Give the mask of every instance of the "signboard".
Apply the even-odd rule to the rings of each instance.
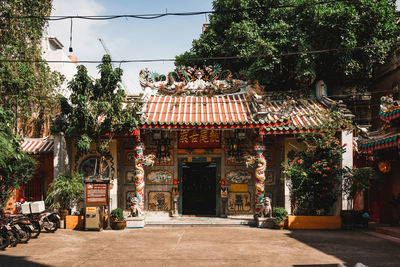
[[[85,194],[85,204],[88,205],[107,205],[108,194],[107,185],[108,184],[101,183],[103,184],[90,183],[86,183],[85,186],[86,187]]]
[[[217,148],[221,147],[221,135],[219,131],[213,130],[184,130],[179,132],[178,148]]]

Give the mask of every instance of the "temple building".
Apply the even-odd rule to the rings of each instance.
[[[292,150],[300,150],[304,147],[297,139],[298,134],[318,130],[331,102],[326,95],[326,87],[321,80],[317,83],[315,95],[297,100],[280,96],[275,99],[274,95],[267,95],[257,83],[251,84],[246,81],[246,72],[233,73],[215,66],[200,68],[187,67],[162,75],[145,70],[141,71],[139,80],[144,93],[135,101],[141,103],[138,114],[139,122],[138,129],[132,133],[118,137],[111,143],[110,154],[103,166],[105,170],[103,177],[112,179],[113,187],[111,191],[112,208],[119,207],[128,210],[136,196],[141,212],[147,216],[154,214],[162,214],[166,216],[197,215],[227,216],[232,215],[253,215],[259,210],[263,196],[271,197],[272,206],[283,206],[290,212],[289,188],[286,184],[282,170],[282,163],[287,161],[287,153]],[[98,155],[94,154],[78,156],[72,152],[72,169],[88,176],[98,174]],[[352,144],[352,133],[342,132],[342,143]],[[344,156],[347,166],[352,166],[352,148],[349,144],[349,154]],[[335,215],[339,214],[342,205],[340,199],[332,211]]]
[[[400,104],[398,100],[394,100],[392,95],[387,96],[382,96],[380,106],[379,117],[381,124],[377,131],[366,131],[360,132],[358,139],[358,149],[360,153],[358,164],[360,167],[369,166],[375,169],[382,178],[380,184],[377,188],[373,188],[364,194],[362,203],[362,207],[371,211],[372,220],[376,222],[397,224],[399,222],[400,188],[400,180],[398,176],[400,172],[400,166],[399,162],[400,158]]]

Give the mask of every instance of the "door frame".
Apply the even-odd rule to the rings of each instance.
[[[211,158],[211,162],[215,162],[216,164],[216,182],[215,180],[216,186],[216,216],[220,216],[221,214],[221,199],[220,192],[221,188],[220,184],[221,176],[221,156],[194,156],[196,157],[192,157],[192,161],[190,162],[197,163],[205,163],[207,162],[207,158]],[[179,193],[178,208],[178,212],[180,216],[182,216],[183,206],[183,170],[182,166],[184,162],[187,162],[187,157],[189,157],[185,155],[184,157],[179,157],[178,160],[178,189]]]

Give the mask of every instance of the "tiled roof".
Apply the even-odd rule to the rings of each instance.
[[[283,112],[281,113],[288,118],[288,123],[282,125],[270,127],[265,125],[265,129],[268,133],[275,134],[287,134],[303,132],[316,130],[320,127],[322,122],[322,118],[326,115],[327,111],[325,106],[315,99],[306,99],[302,100],[299,100],[287,110],[287,113]],[[266,109],[267,113],[266,117],[269,118],[271,113],[277,113],[281,111],[284,107],[285,101],[281,100],[277,100],[275,101],[271,101],[266,105]]]
[[[286,120],[278,115],[270,115],[268,118],[255,120],[252,111],[251,105],[254,105],[254,103],[247,101],[244,93],[220,95],[210,97],[204,96],[186,96],[182,97],[178,96],[151,95],[145,103],[143,107],[143,112],[141,120],[141,127],[178,128],[201,128],[205,127],[212,128],[225,128],[222,126],[233,127],[259,127],[266,124],[269,126],[278,126],[284,124]],[[255,105],[252,110],[256,110]]]
[[[30,154],[49,153],[53,153],[54,141],[53,139],[48,139],[30,138],[26,138],[21,145],[24,152],[26,152]]]
[[[260,104],[247,100],[244,93],[238,93],[236,94],[219,95],[210,97],[204,96],[178,96],[150,95],[144,105],[142,111],[142,116],[140,124],[140,128],[239,128],[264,127],[267,133],[276,134],[289,134],[317,130],[321,124],[321,120],[327,111],[324,105],[314,99],[299,100],[293,106],[285,106],[288,102],[283,100],[268,101],[263,104],[264,108],[260,108]]]

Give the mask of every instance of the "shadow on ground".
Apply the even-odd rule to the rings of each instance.
[[[0,266],[5,267],[27,267],[25,266],[32,267],[48,267],[51,265],[46,265],[33,262],[26,259],[26,257],[12,256],[5,255],[1,255],[1,251],[0,253]]]
[[[371,236],[361,231],[336,231],[301,230],[297,230],[287,234],[288,236],[297,240],[326,254],[334,256],[342,260],[343,263],[347,266],[353,266],[359,262],[370,267],[377,266],[399,266],[400,258],[400,245],[394,242]],[[314,265],[317,266],[330,266],[328,265]],[[294,265],[298,267],[303,265]]]

